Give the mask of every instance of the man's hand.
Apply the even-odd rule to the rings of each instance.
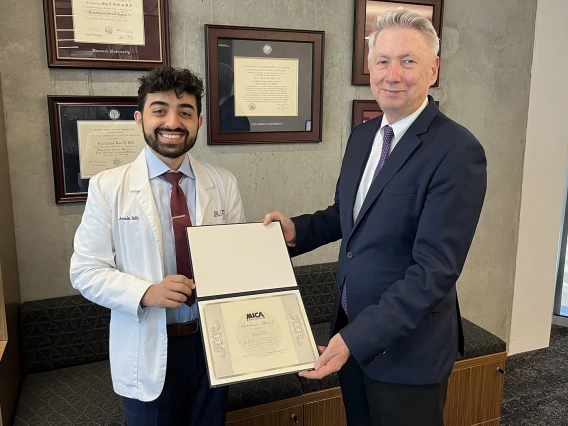
[[[266,214],[263,222],[265,226],[275,221],[280,221],[283,230],[286,243],[292,244],[295,243],[296,237],[296,233],[295,226],[291,219],[280,212],[277,211]]]
[[[314,366],[315,370],[311,371],[304,370],[299,373],[300,376],[310,379],[320,379],[340,370],[341,368],[347,361],[350,356],[350,351],[339,333],[338,332],[330,341],[327,347],[319,346],[320,356]]]
[[[149,306],[161,308],[179,308],[187,299],[192,294],[192,290],[196,288],[193,280],[181,275],[167,275],[160,283],[151,285],[142,297],[140,304],[143,308]]]

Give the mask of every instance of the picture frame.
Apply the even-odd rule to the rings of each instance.
[[[168,0],[43,0],[48,63],[48,67],[123,69],[147,69],[169,66],[170,62],[169,43]]]
[[[138,108],[138,97],[59,96],[47,96],[50,124],[55,196],[56,203],[65,203],[86,201],[89,178],[101,171],[110,169],[133,161],[146,145],[142,133],[134,120],[134,113]]]
[[[368,42],[367,37],[371,33],[374,20],[388,10],[395,10],[399,8],[406,8],[415,11],[428,18],[432,23],[439,37],[441,47],[442,31],[442,24],[444,0],[413,0],[409,1],[397,0],[355,0],[354,36],[353,43],[352,68],[352,85],[370,85],[370,76],[367,63],[368,49]],[[438,87],[439,83],[439,73],[438,78],[432,87]]]
[[[323,31],[317,31],[205,25],[207,77],[207,109],[208,145],[322,142],[322,113],[324,54],[325,43]]]
[[[352,130],[357,126],[369,120],[377,117],[383,115],[383,112],[378,104],[375,100],[353,100],[352,107]],[[439,102],[435,100],[435,104],[439,106]]]
[[[373,118],[383,115],[383,112],[378,104],[375,100],[353,100],[352,109],[352,130],[357,126]]]

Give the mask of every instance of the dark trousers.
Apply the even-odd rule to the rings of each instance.
[[[447,388],[447,379],[443,383],[415,386],[386,383],[367,377],[355,359],[351,357],[338,373],[347,417],[347,426],[444,426],[443,413],[446,400]],[[341,307],[336,330],[340,329],[347,324],[347,319]]]
[[[189,336],[168,338],[168,352],[166,378],[162,393],[155,401],[145,402],[128,398],[123,398],[124,412],[128,426],[224,426],[227,407],[228,386],[210,389],[208,380],[201,334],[197,332]]]

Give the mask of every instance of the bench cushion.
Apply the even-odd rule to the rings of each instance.
[[[104,361],[27,375],[23,380],[14,426],[26,426],[52,424],[57,425],[125,425],[121,397],[114,393],[111,378],[109,361]],[[232,411],[303,395],[303,389],[295,373],[281,376],[236,384],[229,386],[229,410]]]
[[[20,339],[22,373],[27,374],[94,362],[108,360],[110,310],[90,302],[81,295],[77,295],[22,303],[20,314],[19,333]]]
[[[13,426],[66,425],[80,426],[85,425],[125,425],[121,398],[114,393],[112,386],[109,361],[94,363],[27,375],[23,380],[16,414]]]

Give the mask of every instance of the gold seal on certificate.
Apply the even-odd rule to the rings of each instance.
[[[241,224],[187,228],[193,266],[197,297],[211,387],[303,370],[312,368],[319,354],[312,335],[279,223],[274,223],[266,227],[261,223]]]

